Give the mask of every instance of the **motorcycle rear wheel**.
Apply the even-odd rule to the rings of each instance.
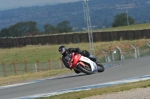
[[[100,72],[104,72],[105,68],[104,67],[100,62],[96,62],[97,66],[99,66],[101,68],[97,71]]]

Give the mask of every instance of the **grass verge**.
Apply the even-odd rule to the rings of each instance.
[[[62,69],[64,70],[55,70],[40,72],[34,73],[30,73],[26,74],[13,76],[5,77],[0,77],[0,86],[13,84],[18,83],[29,81],[34,80],[45,78],[53,77],[57,76],[71,73],[73,71],[71,71],[67,69]]]

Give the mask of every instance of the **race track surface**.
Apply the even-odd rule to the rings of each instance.
[[[37,82],[33,83],[17,86],[5,88],[0,88],[0,99],[10,99],[19,97],[23,97],[36,94],[39,94],[53,92],[59,90],[71,88],[83,86],[90,85],[107,82],[119,80],[135,77],[139,76],[148,75],[150,74],[150,57],[141,57],[143,58],[132,59],[119,61],[108,63],[106,63],[103,65],[107,67],[103,73],[96,73],[91,75],[79,74],[75,74],[59,77],[54,78],[52,79],[48,79],[40,81],[35,81]]]

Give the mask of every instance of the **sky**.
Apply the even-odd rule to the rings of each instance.
[[[41,6],[49,4],[66,3],[70,2],[83,1],[81,0],[0,0],[0,10],[12,9],[13,8],[25,7],[38,6],[36,5]]]

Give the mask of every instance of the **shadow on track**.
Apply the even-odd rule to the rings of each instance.
[[[63,77],[57,78],[57,79],[70,78],[83,76],[86,76],[88,74],[73,74],[75,75],[71,75]]]

